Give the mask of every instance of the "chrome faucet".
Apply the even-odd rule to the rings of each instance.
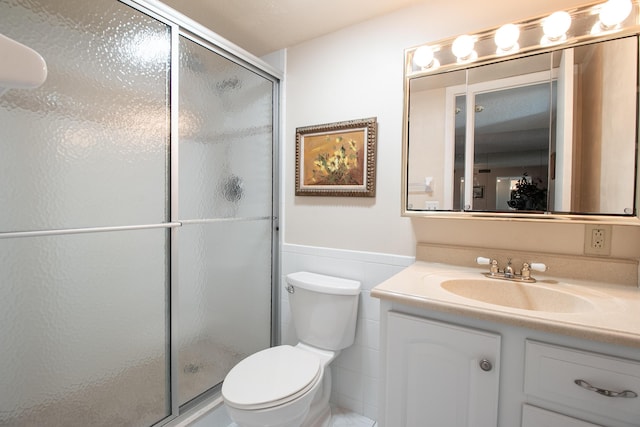
[[[509,258],[506,266],[503,273],[505,278],[513,278],[514,276],[514,271],[511,265],[511,259]]]
[[[516,273],[512,267],[511,258],[509,258],[504,270],[500,271],[497,260],[481,257],[476,258],[476,263],[483,265],[490,265],[490,271],[483,273],[486,277],[520,282],[533,283],[537,281],[531,275],[531,270],[542,271],[542,272],[547,270],[546,264],[540,263],[530,263],[524,262],[520,273]]]

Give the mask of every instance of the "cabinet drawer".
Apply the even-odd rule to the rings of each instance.
[[[595,388],[619,393],[627,390],[627,396],[640,393],[640,366],[639,362],[526,340],[525,374],[524,391],[530,396],[580,410],[581,412],[594,414],[640,426],[640,397],[613,397],[598,393]],[[583,380],[583,388],[575,383]],[[592,390],[586,389],[587,383],[593,386]]]
[[[560,414],[525,404],[523,405],[522,422],[521,427],[600,427],[600,426]]]

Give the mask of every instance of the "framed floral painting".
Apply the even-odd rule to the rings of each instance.
[[[370,118],[296,128],[296,187],[295,194],[299,196],[330,196],[375,197],[375,191],[377,126],[377,118]]]

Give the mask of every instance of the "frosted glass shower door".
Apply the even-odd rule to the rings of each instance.
[[[179,251],[179,293],[178,380],[179,402],[183,404],[221,382],[232,366],[246,356],[270,345],[271,309],[273,186],[273,82],[188,38],[180,37],[179,97],[179,215],[177,219],[183,224],[178,231]]]
[[[67,427],[150,426],[172,415],[170,396],[169,239],[169,80],[172,26],[116,0],[34,0],[24,1],[0,0],[0,32],[38,51],[48,63],[48,80],[35,90],[11,89],[0,96],[0,427],[62,426]]]

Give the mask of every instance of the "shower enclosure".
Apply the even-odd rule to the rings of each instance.
[[[146,0],[64,0],[0,0],[0,33],[38,51],[48,64],[48,79],[38,89],[11,89],[0,98],[0,426],[159,426],[177,417],[188,405],[216,394],[225,374],[240,359],[273,343],[277,271],[277,140],[279,73],[158,2]]]

